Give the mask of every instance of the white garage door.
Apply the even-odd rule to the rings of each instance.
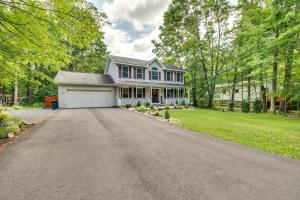
[[[76,108],[95,107],[110,107],[114,106],[113,90],[68,90],[67,93],[67,107],[70,108]]]

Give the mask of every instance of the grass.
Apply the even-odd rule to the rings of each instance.
[[[211,110],[200,109],[196,109],[191,111],[179,110],[174,110],[170,111],[171,116],[180,120],[179,126],[190,130],[207,134],[226,140],[241,144],[247,145],[247,146],[263,150],[276,154],[293,158],[300,159],[300,120],[266,113],[261,114],[232,112],[223,112]]]
[[[44,107],[42,106],[7,106],[3,107],[5,106],[0,106],[0,110],[6,110],[4,109],[13,110],[21,110],[36,109],[40,109]]]

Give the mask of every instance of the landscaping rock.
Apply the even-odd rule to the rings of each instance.
[[[8,138],[13,138],[14,137],[14,133],[13,132],[9,132],[7,135]]]

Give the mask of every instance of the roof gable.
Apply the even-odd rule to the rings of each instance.
[[[153,62],[157,62],[161,67],[161,68],[165,70],[178,71],[183,71],[182,69],[173,64],[164,64],[160,62],[158,58],[154,58],[151,60],[150,61],[138,59],[125,57],[111,55],[110,54],[109,59],[116,64],[134,66],[147,67],[151,65]]]

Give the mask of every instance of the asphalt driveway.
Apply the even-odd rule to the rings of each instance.
[[[12,144],[8,145],[0,154],[0,199],[11,200],[29,200],[33,199],[44,200],[80,200],[138,200],[159,199],[163,200],[192,199],[214,200],[233,199],[243,200],[250,199],[261,200],[278,199],[283,200],[288,199],[293,200],[300,199],[300,161],[279,157],[274,155],[216,139],[209,136],[194,133],[144,116],[139,114],[119,109],[74,109],[70,110],[60,110],[49,120],[35,127]]]

